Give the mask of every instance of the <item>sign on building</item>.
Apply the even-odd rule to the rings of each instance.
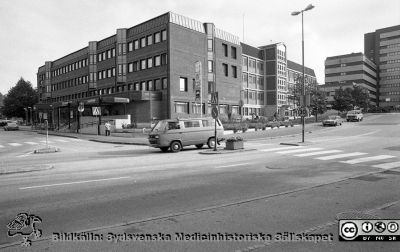
[[[92,112],[93,116],[97,116],[101,115],[101,107],[92,107]]]

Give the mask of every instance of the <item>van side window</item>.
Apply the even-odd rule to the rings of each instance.
[[[202,124],[204,128],[205,127],[211,126],[208,120],[202,120]]]
[[[200,125],[199,121],[185,121],[184,124],[185,128],[196,127],[200,127]]]
[[[168,130],[180,129],[180,126],[178,122],[168,122]]]

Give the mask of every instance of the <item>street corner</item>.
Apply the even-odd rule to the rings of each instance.
[[[33,154],[39,154],[54,153],[62,151],[59,149],[61,148],[53,147],[46,147],[48,148],[35,149],[33,152]]]
[[[0,168],[0,175],[7,175],[11,174],[20,173],[32,172],[49,170],[54,168],[54,165],[48,164],[40,164],[36,165],[26,165],[14,166],[10,166],[4,165],[4,166]]]

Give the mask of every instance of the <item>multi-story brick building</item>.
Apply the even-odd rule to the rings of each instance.
[[[389,27],[376,30],[375,32],[364,34],[364,53],[368,59],[372,61],[377,65],[378,71],[379,81],[378,85],[379,89],[378,96],[379,94],[379,100],[378,102],[380,107],[400,107],[400,25]]]
[[[286,46],[282,43],[256,48],[240,43],[239,37],[219,29],[212,23],[204,23],[170,12],[130,28],[117,29],[116,34],[100,41],[90,41],[86,47],[54,61],[49,61],[37,71],[40,102],[36,106],[37,110],[45,112],[56,121],[71,117],[76,118],[78,103],[84,103],[86,107],[101,106],[103,116],[130,114],[135,122],[147,123],[154,119],[185,117],[194,117],[211,113],[210,94],[215,91],[219,93],[219,108],[221,114],[235,113],[247,116],[254,115],[271,115],[287,102],[287,69]],[[202,94],[196,97],[197,82],[202,79]],[[195,65],[201,62],[201,72],[197,75]],[[91,116],[91,109],[85,109],[83,116]]]

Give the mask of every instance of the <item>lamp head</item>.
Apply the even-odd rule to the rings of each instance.
[[[295,16],[301,13],[300,11],[295,11],[290,14],[293,16]]]
[[[313,9],[314,7],[316,7],[311,4],[310,4],[303,10],[306,11]]]

